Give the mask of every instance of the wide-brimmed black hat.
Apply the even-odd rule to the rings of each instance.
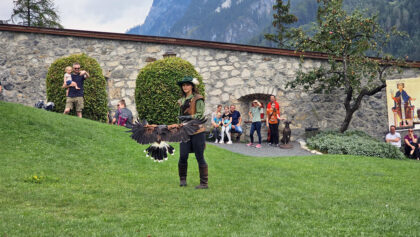
[[[197,78],[194,78],[190,76],[184,76],[182,80],[177,82],[178,85],[181,86],[183,85],[181,84],[188,83],[189,83],[195,86],[199,84],[199,80],[198,82]]]

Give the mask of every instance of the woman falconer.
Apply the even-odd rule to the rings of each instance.
[[[200,180],[200,184],[194,188],[199,189],[208,189],[208,166],[204,158],[205,140],[205,129],[203,125],[201,125],[202,127],[190,137],[189,142],[180,142],[180,157],[178,165],[178,168],[180,180],[180,186],[187,186],[187,181],[186,181],[188,165],[188,159],[189,153],[194,153],[198,163]],[[180,107],[180,114],[179,119],[181,123],[192,119],[203,119],[205,107],[204,98],[202,95],[198,94],[197,87],[199,83],[197,79],[190,76],[186,76],[180,81],[176,83],[181,87],[182,98],[178,100]]]

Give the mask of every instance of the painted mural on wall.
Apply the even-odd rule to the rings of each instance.
[[[403,130],[411,128],[420,129],[420,77],[416,78],[407,78],[396,80],[388,80],[386,89],[387,93],[387,105],[389,126],[394,125],[396,126],[397,130]]]

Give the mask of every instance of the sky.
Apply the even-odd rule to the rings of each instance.
[[[135,26],[143,23],[151,7],[153,0],[52,0],[60,17],[60,23],[66,29],[72,29],[109,32],[124,33],[129,29]],[[0,20],[5,20],[10,19],[14,5],[13,4],[13,0],[0,0]]]

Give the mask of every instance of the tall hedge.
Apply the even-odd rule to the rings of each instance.
[[[198,87],[199,93],[204,96],[205,90],[201,75],[195,70],[192,64],[187,61],[177,57],[169,57],[150,63],[139,72],[136,82],[135,98],[137,111],[140,118],[147,119],[149,123],[158,124],[167,124],[176,123],[179,112],[179,108],[177,101],[181,96],[181,92],[180,87],[176,84],[185,76],[191,76],[197,78],[200,83]]]
[[[81,66],[81,70],[86,70],[91,76],[84,81],[84,108],[82,113],[84,118],[86,118],[98,121],[105,122],[107,114],[107,102],[106,81],[102,73],[102,70],[98,63],[95,59],[83,54],[77,54],[58,59],[52,63],[48,71],[46,80],[47,92],[47,100],[55,103],[55,111],[60,113],[64,112],[66,99],[66,89],[62,88],[65,66],[72,66],[74,62],[78,62]],[[74,108],[70,114],[75,114]]]

